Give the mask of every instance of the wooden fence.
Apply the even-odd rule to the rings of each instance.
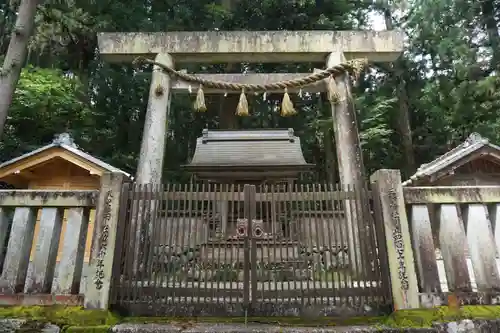
[[[351,187],[337,188],[323,184],[300,186],[247,185],[243,186],[210,184],[198,186],[192,184],[159,186],[126,184],[122,191],[121,222],[124,226],[123,233],[118,236],[119,257],[112,285],[112,306],[136,315],[157,314],[198,316],[205,315],[243,315],[270,316],[301,315],[306,311],[320,315],[338,315],[340,307],[352,314],[376,313],[390,302],[389,281],[381,269],[381,256],[386,256],[384,247],[378,247],[379,240],[369,207],[370,191]]]
[[[46,191],[24,190],[0,190],[0,305],[21,305],[60,304],[83,305],[83,299],[81,294],[85,285],[84,279],[86,267],[84,267],[84,254],[87,238],[93,235],[87,235],[90,211],[96,206],[98,191]],[[35,228],[38,223],[38,232],[35,239]],[[56,257],[60,248],[60,258]],[[29,259],[32,252],[32,260]]]
[[[154,313],[173,314],[171,304],[178,302],[195,315],[192,299],[196,298],[199,309],[239,309],[245,313],[285,315],[300,315],[315,307],[316,315],[341,313],[347,304],[353,304],[359,309],[392,303],[396,309],[425,307],[446,303],[452,293],[464,303],[496,304],[500,301],[499,251],[500,247],[500,187],[491,186],[433,187],[402,187],[398,170],[379,170],[371,176],[371,189],[339,189],[317,185],[292,188],[248,186],[241,188],[162,187],[154,191],[123,185],[123,174],[105,174],[99,191],[24,191],[0,190],[0,305],[17,304],[83,304],[88,308],[108,309],[110,305],[153,309]],[[89,212],[96,207],[94,235],[86,235]],[[92,242],[90,265],[85,269],[84,254],[85,242]],[[194,249],[196,260],[181,261],[191,256],[185,250]],[[304,273],[305,281],[297,281],[297,276]],[[63,249],[57,264],[57,248]],[[39,233],[34,236],[38,217]],[[340,270],[342,261],[348,269]],[[288,276],[280,280],[275,276]]]
[[[412,237],[412,243],[417,271],[421,305],[426,307],[446,303],[449,295],[454,294],[464,303],[474,303],[491,304],[500,302],[499,250],[500,246],[500,186],[458,186],[453,187],[404,187],[404,197],[408,213]]]

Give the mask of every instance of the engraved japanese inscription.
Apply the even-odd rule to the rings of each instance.
[[[404,248],[404,243],[402,234],[401,229],[401,225],[399,213],[395,210],[392,210],[391,217],[394,222],[394,228],[392,232],[392,235],[397,255],[397,259],[399,264],[399,278],[401,283],[401,287],[404,291],[409,289],[409,284],[407,272],[405,263]],[[397,197],[395,189],[391,189],[388,193],[389,198],[389,202],[393,203],[397,203]]]
[[[109,222],[111,218],[111,204],[113,197],[112,191],[108,191],[106,194],[105,204],[103,208],[103,223],[99,238],[99,249],[96,260],[96,273],[94,277],[94,281],[95,285],[98,290],[102,289],[103,285],[104,273],[104,259],[106,254],[108,242],[109,234]]]

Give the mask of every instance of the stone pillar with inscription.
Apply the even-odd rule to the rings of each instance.
[[[381,255],[387,255],[388,266],[390,274],[393,301],[395,310],[419,308],[418,287],[418,282],[415,268],[413,250],[410,235],[410,231],[403,194],[403,189],[401,183],[401,175],[399,170],[389,170],[385,169],[376,171],[370,178],[375,206],[377,222],[377,228],[382,228],[385,235],[387,254],[381,253]]]
[[[94,233],[92,240],[92,246],[89,271],[89,275],[86,288],[84,303],[85,308],[94,309],[108,309],[110,298],[110,291],[115,253],[115,248],[119,239],[117,239],[122,186],[124,179],[124,175],[120,173],[105,173],[101,178],[101,186],[99,198],[97,204]]]

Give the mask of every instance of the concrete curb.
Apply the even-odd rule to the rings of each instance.
[[[328,327],[324,328],[312,327],[287,327],[271,325],[255,324],[244,325],[242,324],[204,324],[200,323],[183,327],[181,325],[161,324],[120,324],[109,329],[109,332],[118,333],[226,333],[374,333],[378,332],[383,333],[500,333],[500,318],[493,320],[464,320],[442,324],[437,324],[430,328],[399,328],[377,327],[350,326],[348,327]],[[17,332],[28,321],[17,319],[0,319],[0,333],[4,333]],[[30,332],[51,333],[58,333],[62,330],[55,325],[47,324],[39,330],[30,330]]]
[[[247,325],[215,324],[197,324],[190,327],[182,327],[173,325],[151,324],[120,324],[112,328],[112,333],[208,333],[373,333],[377,332],[388,333],[500,333],[500,319],[494,320],[465,320],[443,324],[437,324],[430,328],[399,328],[377,327],[364,327],[360,326],[320,328],[314,327],[282,327],[278,326],[253,324]]]

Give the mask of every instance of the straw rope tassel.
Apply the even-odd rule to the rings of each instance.
[[[240,97],[239,102],[237,106],[236,115],[241,116],[248,116],[249,114],[249,108],[247,99],[245,94],[245,90],[243,88],[240,95]]]
[[[288,93],[288,89],[286,87],[284,93],[284,94],[282,102],[281,112],[281,116],[286,117],[294,115],[297,113],[294,107],[290,97]]]
[[[334,103],[338,103],[340,97],[335,79],[333,76],[330,76],[328,84],[328,97],[329,101]]]
[[[198,112],[206,112],[207,110],[203,89],[202,85],[200,85],[198,89],[196,99],[194,103],[194,109]]]

